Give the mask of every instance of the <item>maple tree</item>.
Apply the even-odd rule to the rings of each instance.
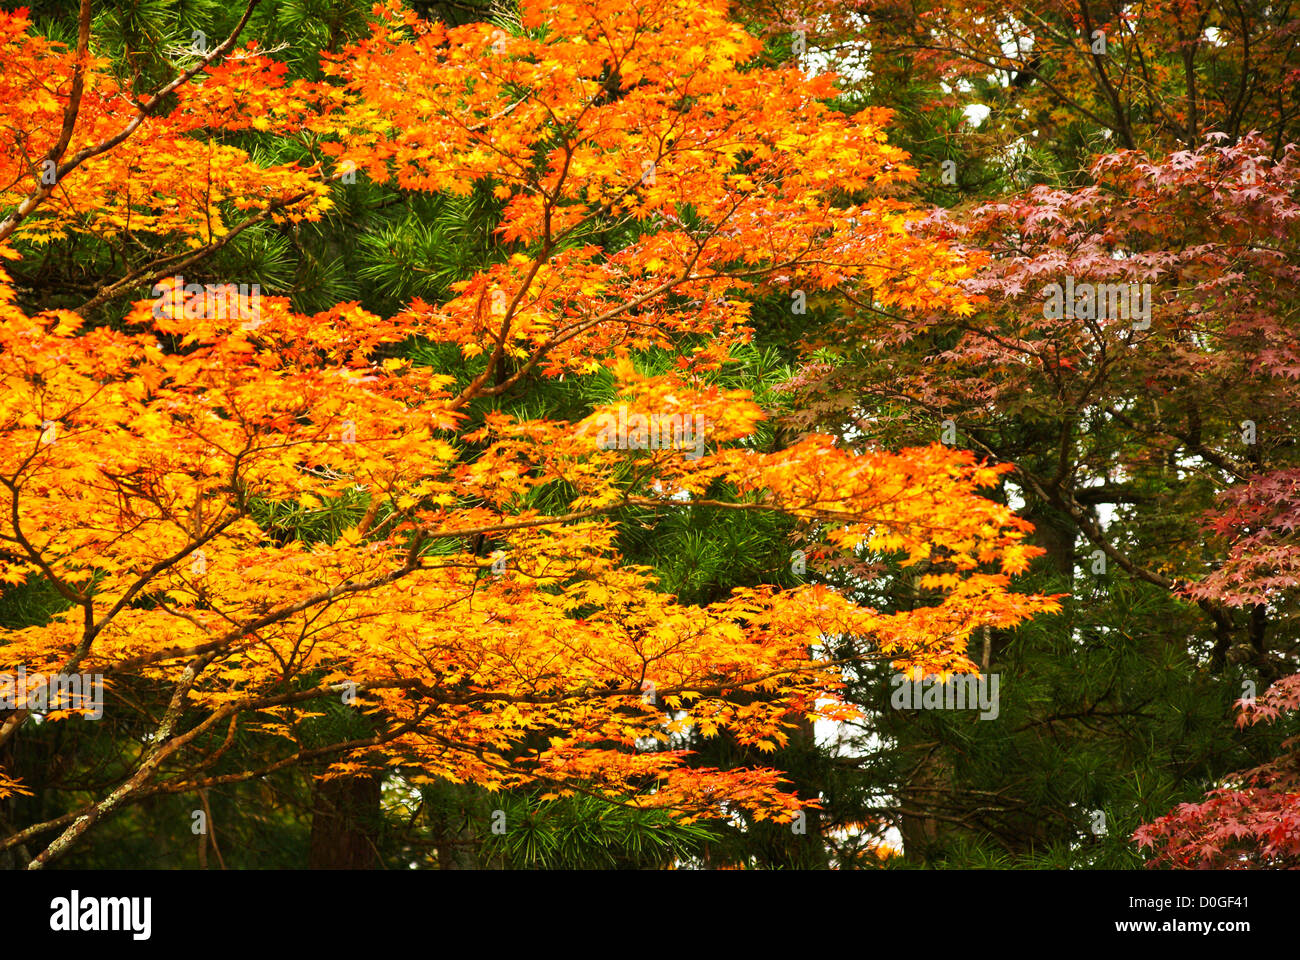
[[[273,55],[236,41],[257,0],[228,37],[150,95],[128,89],[92,53],[88,1],[72,50],[34,36],[22,13],[0,15],[4,100],[0,253],[16,263],[78,233],[119,252],[121,268],[74,309],[29,309],[7,273],[0,277],[0,579],[8,592],[40,582],[62,601],[46,622],[4,631],[3,665],[36,674],[103,673],[113,711],[139,710],[150,729],[108,791],[3,839],[5,850],[41,841],[36,868],[65,852],[102,818],[140,799],[250,780],[323,757],[333,777],[396,769],[413,785],[442,780],[604,797],[697,820],[731,809],[789,822],[802,806],[771,767],[698,768],[682,750],[649,748],[691,728],[770,752],[786,742],[793,718],[846,718],[840,660],[821,651],[825,637],[848,638],[851,659],[876,658],[919,672],[971,671],[970,635],[1057,608],[1055,597],[1012,592],[1010,580],[1039,553],[1012,510],[980,495],[1009,469],[935,443],[892,451],[813,433],[771,450],[753,442],[763,409],[719,380],[748,336],[749,298],[773,291],[847,289],[889,307],[968,314],[971,265],[961,248],[913,229],[917,214],[888,188],[917,174],[884,138],[888,111],[836,112],[830,79],[750,64],[761,48],[715,1],[522,3],[516,30],[478,22],[450,28],[393,5],[377,7],[368,34],[321,57],[321,79],[292,79]],[[335,186],[351,175],[410,194],[492,194],[505,252],[431,302],[420,296],[387,318],[349,301],[303,313],[286,296],[260,296],[254,305],[171,281],[261,225],[309,224],[332,210]],[[929,604],[883,613],[821,585],[751,587],[705,605],[682,603],[618,550],[618,529],[633,517],[703,510],[782,513],[845,556],[872,553],[924,565]],[[549,382],[601,376],[606,386],[577,418],[509,413],[500,404]],[[703,418],[696,449],[631,431],[623,450],[596,442],[598,433],[626,412]],[[371,718],[373,734],[309,743],[310,721],[340,697]],[[231,134],[283,140],[284,163],[259,163]],[[258,744],[259,762],[214,772],[236,738]],[[37,718],[20,708],[0,722],[3,742]],[[93,323],[98,309],[121,298],[132,303],[119,322]],[[293,537],[290,529],[343,518],[329,536]],[[403,348],[450,349],[444,370]],[[656,349],[676,358],[662,373],[637,362]],[[91,722],[56,709],[44,715],[82,730]],[[27,790],[9,775],[0,791]]]
[[[957,322],[946,340],[934,337],[940,317],[929,326],[863,313],[883,349],[915,339],[933,360],[890,395],[962,425],[976,449],[991,450],[1006,440],[982,437],[985,427],[1009,412],[1028,424],[1050,424],[1057,449],[1087,445],[1048,474],[1019,465],[1014,478],[1030,494],[1059,508],[1106,557],[1141,579],[1166,589],[1181,589],[1201,605],[1217,633],[1216,658],[1225,657],[1236,629],[1226,608],[1259,605],[1298,586],[1279,538],[1290,510],[1293,383],[1300,371],[1290,331],[1296,275],[1287,251],[1293,246],[1297,175],[1294,149],[1272,164],[1255,137],[1226,147],[1213,144],[1153,163],[1141,154],[1120,152],[1097,159],[1093,185],[1075,190],[1034,189],[1022,198],[976,206],[956,220],[935,220],[937,232],[958,233],[995,257],[968,289],[993,301],[979,323]],[[1210,561],[1188,530],[1182,555],[1167,545],[1144,565],[1109,541],[1091,509],[1099,503],[1138,504],[1137,492],[1172,469],[1184,474],[1164,495],[1195,526],[1220,495],[1228,510],[1215,510],[1209,529],[1228,539],[1203,545],[1226,551],[1221,562]],[[1115,286],[1125,296],[1139,282],[1155,290],[1149,316],[1126,317],[1104,307],[1056,317],[1047,305],[1049,284],[1063,277],[1079,288]],[[1285,602],[1274,611],[1275,618],[1293,615]],[[1114,428],[1122,439],[1112,447],[1106,431]]]
[[[1277,736],[1254,724],[1225,737],[1222,713],[1248,683],[1265,686],[1295,670],[1295,584],[1290,545],[1294,466],[1294,113],[1282,95],[1296,72],[1293,11],[1247,4],[1014,5],[758,2],[744,7],[774,45],[806,65],[841,70],[853,104],[887,102],[899,111],[890,138],[908,149],[922,176],[904,186],[912,196],[953,208],[932,217],[933,231],[987,257],[965,289],[988,300],[967,317],[893,310],[859,297],[847,326],[836,300],[821,298],[798,334],[819,351],[792,382],[802,401],[791,426],[906,445],[939,437],[1017,466],[1000,492],[1036,525],[1035,541],[1047,550],[1030,580],[1036,590],[1071,592],[1064,616],[984,638],[994,669],[1012,675],[1003,707],[1013,731],[972,744],[970,728],[880,713],[856,746],[855,779],[838,786],[843,798],[868,782],[890,798],[871,809],[842,801],[837,822],[874,814],[902,829],[905,848],[926,859],[938,834],[953,845],[934,856],[963,864],[1137,865],[1131,828],[1276,751]],[[1045,289],[1052,284],[1152,286],[1151,322],[1044,315]],[[866,671],[850,682],[849,699],[868,706],[881,698],[879,678]],[[1088,809],[1110,818],[1109,835],[1088,829]],[[1103,50],[1090,50],[1088,24],[1106,34]],[[928,762],[881,767],[909,753]],[[891,603],[910,602],[900,582]]]
[[[944,123],[937,132],[956,158],[966,163],[975,155],[1013,146],[1047,149],[1067,155],[1072,173],[1083,173],[1094,154],[1114,149],[1196,149],[1210,133],[1223,133],[1234,141],[1253,130],[1262,134],[1274,155],[1295,138],[1297,113],[1284,94],[1300,66],[1294,38],[1300,24],[1290,7],[1248,2],[1225,5],[1201,0],[1116,4],[1074,0],[1024,0],[1008,3],[932,0],[754,0],[744,6],[766,35],[792,42],[797,30],[802,49],[846,72],[881,97],[907,104],[911,113],[940,115],[979,103],[988,118],[977,130]]]
[[[1274,162],[1258,136],[1152,159],[1133,150],[1102,155],[1093,165],[1090,185],[1074,189],[1045,187],[933,217],[935,235],[959,238],[990,258],[965,288],[986,302],[972,318],[904,315],[860,301],[844,359],[807,367],[798,385],[807,399],[800,421],[870,431],[895,443],[913,442],[948,422],[962,445],[1016,465],[1008,479],[1023,498],[1063,583],[1073,592],[1112,565],[1141,587],[1167,595],[1170,613],[1190,634],[1189,651],[1226,680],[1246,668],[1266,684],[1295,669],[1294,444],[1296,357],[1294,345],[1297,172],[1293,147]],[[1151,286],[1149,313],[1050,307],[1049,285],[1069,280],[1070,289],[1115,289],[1121,302],[1135,283]],[[1086,716],[1110,698],[1106,690],[1084,712]],[[1200,622],[1188,617],[1188,602],[1200,609]]]
[[[1140,827],[1134,835],[1143,847],[1151,847],[1154,855],[1150,865],[1206,869],[1296,868],[1300,854],[1300,785],[1297,781],[1297,741],[1293,736],[1284,744],[1287,748],[1280,757],[1226,778],[1229,784],[1212,791],[1202,802],[1180,804],[1177,810]],[[1281,715],[1300,709],[1300,674],[1294,674],[1277,682],[1260,698],[1241,701],[1238,725],[1277,721]]]

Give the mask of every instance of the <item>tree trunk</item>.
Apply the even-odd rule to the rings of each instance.
[[[376,839],[379,817],[381,785],[379,776],[370,776],[338,778],[326,781],[316,780],[313,787],[313,812],[308,865],[310,869],[374,869],[379,867]]]

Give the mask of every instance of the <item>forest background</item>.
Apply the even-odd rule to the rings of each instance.
[[[538,868],[1293,867],[1300,863],[1299,447],[1297,443],[1300,17],[1289,4],[1200,0],[1146,3],[746,2],[367,3],[65,2],[0,6],[0,252],[5,255],[0,667],[102,672],[109,680],[103,718],[0,710],[0,863],[81,867]],[[593,455],[578,427],[631,402],[704,414],[712,425],[705,457],[648,445]],[[242,426],[289,460],[217,462],[183,430],[203,394],[224,411],[239,407],[243,383],[261,399]],[[916,667],[997,677],[998,711],[895,708],[899,671]],[[186,311],[177,276],[210,290],[237,283],[265,298],[253,325]],[[1048,309],[1050,284],[1149,287],[1149,310]],[[659,636],[677,628],[657,683],[597,645],[603,636]],[[58,369],[81,378],[64,388],[101,413],[46,416],[32,406]],[[379,578],[374,545],[395,555],[410,592],[316,596]],[[172,648],[171,622],[216,637],[206,612],[225,618],[224,646]],[[463,622],[445,591],[462,575],[485,604]],[[446,603],[438,638],[384,643]],[[378,381],[361,400],[338,401],[337,370]],[[558,650],[537,639],[574,620],[592,636]],[[120,464],[157,464],[160,445],[176,454],[151,485]],[[371,447],[341,483],[338,443]],[[100,154],[78,157],[139,115],[138,127]],[[433,409],[436,429],[378,426]],[[292,378],[262,380],[271,356],[292,357]],[[113,472],[90,447],[123,451]]]

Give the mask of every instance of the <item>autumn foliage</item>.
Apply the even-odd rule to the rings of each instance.
[[[1300,216],[1295,114],[1287,102],[1297,76],[1296,20],[1277,7],[1186,2],[1115,6],[1086,3],[975,4],[761,0],[753,5],[755,24],[811,61],[846,66],[863,100],[899,104],[922,170],[920,189],[942,206],[925,223],[929,236],[966,247],[978,269],[959,282],[977,308],[970,316],[888,309],[845,290],[847,319],[809,335],[824,354],[800,368],[798,425],[910,444],[948,424],[972,450],[1015,467],[1006,479],[1024,498],[1055,576],[1072,587],[1070,655],[1098,652],[1115,671],[1086,696],[1072,687],[1031,721],[1022,748],[1089,766],[1091,745],[1125,771],[1125,782],[1103,785],[1094,765],[1079,787],[1078,807],[1128,815],[1161,866],[1291,867],[1294,832],[1294,717],[1287,708],[1297,666],[1296,441],[1297,222]],[[1183,759],[1191,719],[1166,727],[1172,755],[1132,744],[1142,717],[1188,717],[1197,707],[1169,701],[1158,675],[1172,668],[1197,690],[1212,722],[1205,766]],[[986,793],[923,780],[907,808],[930,808],[973,833],[988,828]],[[1149,289],[1150,312],[1051,311],[1046,290],[1066,283],[1101,290]],[[992,770],[998,799],[1053,789],[1051,772],[1032,783]],[[998,826],[1000,843],[1019,853],[1047,838],[1017,820]],[[1165,818],[1168,777],[1205,798]],[[1222,756],[1266,737],[1273,760],[1223,763]],[[1076,815],[1075,826],[1054,835],[1087,851],[1101,841]],[[1274,692],[1249,697],[1234,734],[1229,704],[1257,686]],[[967,745],[958,739],[949,756],[964,763]],[[1034,809],[1069,815],[1059,800]],[[1153,656],[1139,671],[1122,658]],[[1187,659],[1174,669],[1165,654]]]
[[[1,254],[26,259],[54,240],[83,232],[133,250],[127,266],[79,309],[26,310],[6,274],[0,280],[0,582],[8,589],[40,581],[59,594],[62,608],[48,623],[4,631],[0,668],[105,675],[109,711],[136,711],[144,688],[162,705],[124,775],[78,810],[3,841],[38,845],[34,866],[56,857],[111,811],[155,794],[190,792],[325,758],[331,777],[398,768],[411,784],[445,781],[595,794],[696,819],[730,809],[788,822],[804,804],[770,767],[694,767],[683,750],[647,748],[689,728],[772,752],[796,720],[852,716],[823,637],[852,637],[854,654],[928,672],[973,671],[967,641],[981,627],[1008,628],[1057,603],[1011,587],[1039,550],[1026,542],[1029,525],[984,495],[1009,468],[936,443],[891,451],[810,434],[775,448],[754,442],[765,411],[745,392],[720,385],[756,295],[842,289],[892,308],[970,314],[970,256],[915,227],[919,215],[888,190],[916,173],[884,137],[888,111],[835,112],[830,79],[750,63],[761,49],[716,0],[524,2],[518,31],[427,22],[395,4],[377,8],[369,35],[322,58],[323,81],[291,80],[273,55],[234,38],[195,60],[171,90],[140,100],[97,55],[37,37],[22,14],[0,14]],[[511,255],[484,265],[441,302],[414,301],[388,318],[348,301],[311,315],[268,293],[249,310],[173,281],[255,223],[309,223],[332,209],[334,188],[350,174],[412,193],[461,195],[486,186],[501,206],[499,234]],[[833,550],[925,562],[928,603],[888,613],[854,603],[826,585],[758,585],[709,604],[683,604],[619,552],[620,525],[699,508],[781,513]],[[621,412],[703,416],[703,453],[672,444],[606,449],[595,441],[601,416]],[[615,396],[574,417],[509,415],[492,401],[602,371],[613,373]],[[374,719],[376,734],[359,740],[307,742],[303,724],[340,697]],[[269,164],[230,142],[233,131],[291,141],[302,160]],[[454,348],[469,374],[446,374],[398,349],[411,341]],[[259,764],[215,774],[212,767],[235,739],[259,744]],[[304,540],[284,530],[341,510],[348,520],[335,536]],[[637,226],[637,240],[615,250],[599,243],[596,228],[611,220]],[[119,323],[95,322],[94,308],[123,293],[138,298]],[[650,349],[676,355],[668,373],[649,373],[636,359]],[[22,736],[30,710],[3,717],[0,739]],[[75,731],[89,721],[51,712]]]
[[[1259,869],[1300,865],[1300,540],[1300,347],[1300,117],[1286,96],[1300,77],[1300,21],[1286,7],[1187,0],[1136,5],[796,0],[571,0],[105,5],[69,0],[0,14],[0,866],[171,864],[228,857],[234,865],[886,869],[905,866]],[[976,673],[1000,680],[1001,702],[981,712],[890,697],[897,679]],[[103,678],[102,710],[54,692],[48,677]],[[187,833],[188,810],[220,822],[216,833]]]
[[[1295,868],[1300,862],[1300,781],[1298,777],[1294,737],[1285,744],[1288,751],[1276,759],[1232,776],[1227,784],[1210,792],[1202,802],[1181,804],[1176,810],[1138,829],[1136,839],[1153,853],[1152,864],[1180,868],[1219,869]],[[1260,698],[1241,702],[1238,726],[1275,721],[1283,714],[1300,710],[1300,675],[1292,675],[1276,683]]]

